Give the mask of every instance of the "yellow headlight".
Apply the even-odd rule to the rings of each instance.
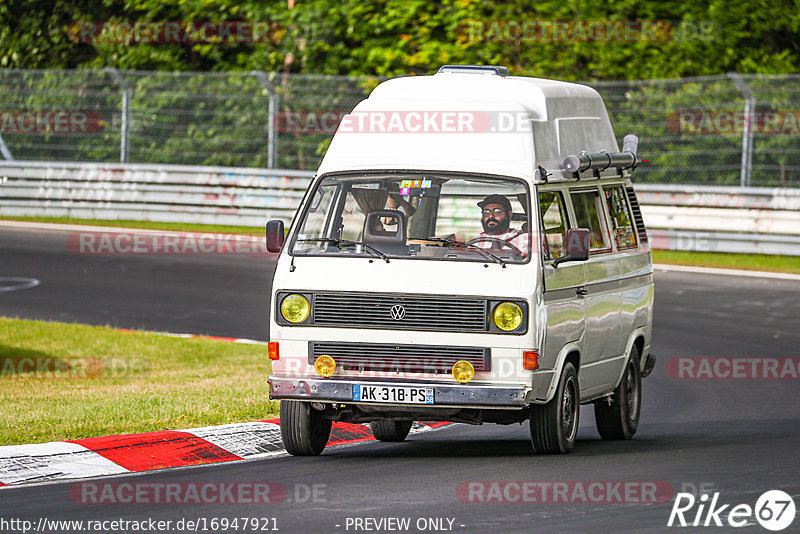
[[[503,302],[495,307],[492,316],[494,324],[503,331],[512,331],[518,328],[522,322],[523,318],[523,314],[521,309],[517,304],[510,302]]]
[[[280,306],[280,310],[283,318],[292,323],[300,323],[306,320],[310,314],[311,308],[309,302],[304,296],[297,294],[290,294],[283,299]]]
[[[336,369],[336,363],[334,359],[329,355],[322,355],[317,357],[314,363],[315,370],[320,376],[325,377],[329,377],[333,375]]]
[[[461,383],[466,383],[473,379],[475,372],[474,366],[468,361],[460,360],[455,363],[452,368],[452,374],[455,380]]]

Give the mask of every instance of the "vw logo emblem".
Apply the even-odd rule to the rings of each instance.
[[[403,319],[406,314],[405,308],[401,305],[393,305],[390,311],[390,314],[393,319],[398,321]]]

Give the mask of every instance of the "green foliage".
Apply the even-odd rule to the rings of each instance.
[[[649,163],[636,171],[638,182],[739,184],[742,132],[687,132],[675,127],[677,114],[686,110],[743,111],[742,94],[723,73],[783,74],[800,72],[800,0],[746,0],[735,4],[723,0],[646,2],[627,0],[611,3],[588,0],[499,1],[459,0],[244,0],[184,0],[173,3],[153,0],[78,0],[68,3],[51,0],[3,0],[0,4],[0,68],[0,99],[4,113],[61,109],[94,111],[105,119],[104,128],[88,134],[20,133],[5,131],[2,136],[17,159],[107,161],[119,160],[122,115],[121,88],[103,68],[119,68],[131,92],[129,162],[268,166],[269,96],[277,96],[279,114],[342,114],[352,109],[383,77],[432,73],[443,64],[501,64],[515,74],[588,82],[603,95],[617,134],[637,133]],[[79,23],[167,22],[242,21],[270,24],[268,37],[257,42],[211,43],[111,42],[106,33],[82,43]],[[796,185],[800,160],[797,127],[793,135],[755,132],[752,185]],[[315,169],[330,142],[330,131],[278,129],[277,168]],[[783,79],[745,77],[756,97],[756,112],[777,112],[800,118],[798,76]],[[81,69],[63,73],[14,69]],[[673,79],[645,85],[624,80]],[[265,72],[266,87],[251,71]],[[676,80],[701,75],[701,80]]]
[[[506,64],[514,73],[571,80],[667,78],[716,74],[729,71],[762,74],[800,72],[800,4],[795,0],[747,0],[733,4],[724,0],[644,2],[629,0],[611,3],[588,0],[507,1],[490,3],[477,0],[340,0],[295,0],[292,10],[286,1],[185,0],[176,4],[159,0],[118,0],[59,2],[52,0],[6,0],[0,4],[0,67],[29,68],[115,67],[121,69],[201,71],[259,70],[330,74],[365,74],[383,76],[430,72],[445,63]],[[269,21],[275,28],[266,42],[218,43],[166,43],[80,42],[68,29],[78,21]],[[589,21],[634,21],[653,23],[655,30],[640,38],[636,32],[630,36],[585,33]],[[527,22],[530,28],[551,28],[554,21],[585,21],[560,37],[550,32],[514,30],[514,23]]]

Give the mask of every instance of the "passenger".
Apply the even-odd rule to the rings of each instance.
[[[385,208],[391,210],[396,210],[400,209],[406,216],[407,221],[411,219],[409,218],[415,213],[416,209],[400,195],[395,193],[389,193],[386,202]],[[385,218],[383,222],[388,225],[391,221],[391,219]]]
[[[516,247],[525,258],[530,252],[530,237],[529,233],[509,228],[512,220],[512,210],[510,202],[507,197],[493,193],[477,204],[482,210],[482,225],[485,230],[470,242],[481,248],[490,248],[514,250],[510,247]]]

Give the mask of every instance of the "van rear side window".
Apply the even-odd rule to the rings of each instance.
[[[588,228],[590,231],[590,252],[599,252],[611,250],[610,240],[608,238],[608,233],[600,215],[603,211],[598,189],[593,190],[573,191],[570,194],[576,218],[576,228]]]
[[[625,195],[621,186],[616,186],[612,187],[604,187],[604,191],[611,221],[613,232],[619,249],[636,248],[637,244],[631,216],[625,199]]]

